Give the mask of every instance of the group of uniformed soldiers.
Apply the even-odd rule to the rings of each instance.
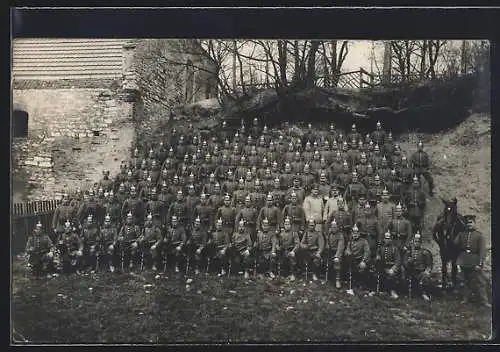
[[[45,234],[39,223],[27,246],[33,268],[53,263],[64,270],[96,269],[105,266],[113,272],[118,265],[122,268],[149,267],[154,271],[171,266],[176,271],[193,269],[196,275],[202,271],[217,270],[220,276],[240,271],[246,277],[266,273],[272,278],[285,273],[291,281],[301,272],[315,280],[324,273],[326,280],[333,278],[338,289],[347,280],[352,294],[352,280],[371,289],[385,287],[395,299],[402,279],[428,299],[432,257],[430,251],[422,247],[422,219],[426,201],[419,176],[426,177],[432,194],[434,185],[429,170],[429,158],[420,141],[416,152],[408,159],[378,121],[375,131],[363,138],[354,125],[349,133],[340,132],[332,123],[329,130],[315,130],[310,123],[302,137],[286,126],[271,131],[255,119],[248,131],[243,121],[234,134],[224,121],[221,129],[209,136],[204,135],[190,124],[182,133],[174,128],[164,141],[137,145],[128,164],[122,163],[120,172],[113,181],[106,170],[100,183],[85,193],[79,191],[71,198],[66,193],[54,215],[51,235]]]

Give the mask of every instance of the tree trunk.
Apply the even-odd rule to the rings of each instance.
[[[423,40],[422,42],[421,55],[420,70],[419,74],[420,78],[425,78],[426,72],[426,59],[428,42],[427,40]]]
[[[383,70],[383,74],[382,81],[385,83],[390,83],[391,81],[392,65],[392,46],[390,41],[385,41],[384,45],[384,49]]]
[[[311,88],[314,87],[315,83],[315,77],[316,53],[319,47],[320,41],[316,40],[312,40],[314,41],[311,41],[311,46],[309,50],[308,60],[307,64],[306,85],[307,88]]]
[[[295,40],[294,43],[294,75],[293,79],[295,83],[297,81],[299,80],[300,62],[299,47],[298,40]]]
[[[235,39],[233,42],[233,54],[232,73],[232,82],[233,90],[236,90],[236,77],[237,67],[236,69],[237,63],[237,43]]]
[[[331,87],[336,87],[338,83],[339,78],[338,73],[339,73],[337,67],[337,40],[332,40],[330,41],[331,51],[331,65],[332,83]]]
[[[464,75],[467,73],[467,41],[465,40],[463,40],[461,46],[461,66],[460,64],[461,70],[461,74]]]

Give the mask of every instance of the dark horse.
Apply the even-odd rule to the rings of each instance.
[[[453,287],[456,287],[457,282],[457,265],[456,263],[459,252],[454,242],[455,237],[466,228],[464,218],[457,212],[457,200],[455,197],[450,201],[441,198],[444,203],[444,209],[442,214],[438,218],[433,228],[433,237],[439,246],[440,250],[440,255],[442,263],[442,284],[445,289],[448,285],[448,274],[447,265],[450,261],[452,266],[451,275],[451,283]]]

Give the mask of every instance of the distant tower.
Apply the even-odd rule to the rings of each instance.
[[[384,44],[384,51],[383,70],[383,74],[382,79],[383,83],[390,83],[391,79],[392,63],[392,52],[391,41],[385,41]]]

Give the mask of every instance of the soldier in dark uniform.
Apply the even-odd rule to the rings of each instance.
[[[428,294],[431,282],[430,277],[433,264],[433,259],[432,254],[429,250],[422,247],[422,236],[417,232],[414,237],[412,242],[404,256],[402,262],[404,275],[406,279],[411,280],[418,285],[414,285],[421,290],[422,298],[426,301],[430,301],[430,296]]]
[[[186,198],[186,205],[188,213],[187,214],[187,220],[186,220],[189,227],[193,222],[194,220],[194,214],[195,208],[199,202],[199,198],[196,194],[194,184],[193,186],[192,184],[188,186],[188,194]]]
[[[418,231],[422,231],[422,222],[426,203],[425,194],[422,190],[418,179],[415,174],[412,186],[408,189],[406,193],[405,202],[407,206],[409,218],[412,224],[412,228]]]
[[[274,205],[278,207],[279,209],[283,209],[286,203],[286,196],[285,192],[281,189],[281,182],[279,177],[275,177],[273,184],[273,187],[271,191],[273,198]]]
[[[491,309],[491,305],[488,301],[488,295],[486,289],[486,279],[483,272],[483,268],[486,256],[485,240],[481,232],[477,231],[475,227],[475,215],[468,215],[464,217],[467,224],[467,229],[456,236],[454,241],[459,250],[457,262],[462,271],[464,279],[464,298],[462,303],[469,303],[472,294],[476,294],[480,304]]]
[[[258,213],[255,207],[252,206],[251,198],[248,194],[245,199],[245,203],[243,208],[237,213],[235,220],[235,227],[242,220],[244,221],[246,228],[245,230],[250,236],[253,242],[256,240],[256,233],[257,235],[256,229]]]
[[[352,275],[354,279],[360,283],[368,282],[368,274],[371,254],[369,245],[366,239],[361,237],[359,231],[358,227],[354,224],[346,245],[346,249],[344,253],[345,257],[345,262],[348,266],[348,270]],[[352,287],[348,291],[349,294],[354,295]]]
[[[429,171],[430,163],[428,155],[423,149],[423,143],[419,140],[418,146],[418,150],[411,157],[411,163],[414,173],[418,175],[423,175],[427,180],[429,184],[430,192],[431,197],[433,194],[434,183]]]
[[[372,253],[372,258],[369,258],[372,260],[375,255],[378,243],[380,237],[379,232],[379,228],[378,224],[377,219],[368,202],[367,204],[366,202],[364,214],[355,219],[355,223],[356,223],[360,231],[362,237],[366,238],[369,244],[370,248],[370,253]]]
[[[26,252],[28,256],[28,261],[31,272],[34,276],[38,276],[43,275],[47,272],[54,269],[54,247],[53,243],[47,234],[42,230],[42,224],[38,222],[32,234],[28,239],[26,246]]]
[[[347,140],[349,141],[353,141],[357,144],[359,140],[363,139],[362,138],[361,134],[356,130],[356,126],[354,123],[351,127],[351,131],[350,132],[347,136]]]
[[[113,182],[109,177],[110,173],[109,170],[104,170],[103,173],[103,178],[99,183],[102,188],[106,191],[108,191],[112,189],[113,187]]]
[[[52,227],[54,234],[51,240],[56,241],[60,234],[64,232],[64,224],[66,220],[74,221],[76,217],[76,214],[73,207],[71,206],[68,194],[63,194],[61,203],[56,209],[53,216],[52,223]]]
[[[118,236],[118,229],[116,225],[112,221],[111,217],[108,213],[105,217],[103,226],[101,229],[101,242],[100,246],[103,257],[104,263],[108,264],[110,272],[114,272],[116,263],[115,253],[115,249],[116,243]]]
[[[200,217],[196,217],[193,224],[193,228],[191,232],[191,236],[190,238],[194,256],[195,264],[195,274],[198,275],[202,267],[202,263],[206,260],[207,256],[208,243],[209,239],[209,229],[202,227],[202,221]]]
[[[286,217],[283,224],[283,228],[280,233],[278,237],[278,242],[276,247],[277,259],[282,270],[286,270],[289,274],[288,278],[291,282],[295,280],[296,267],[297,263],[296,256],[300,248],[300,239],[297,231],[292,231],[292,223],[290,217]]]
[[[183,193],[180,189],[177,193],[177,198],[170,206],[167,215],[167,220],[171,219],[175,214],[176,220],[179,224],[181,228],[187,226],[188,222],[189,211],[186,203],[183,197]]]
[[[399,203],[402,199],[404,194],[403,191],[402,183],[399,178],[397,174],[395,169],[392,169],[390,174],[385,183],[385,186],[389,192],[391,200],[395,203]]]
[[[396,287],[398,283],[399,276],[401,272],[401,254],[398,247],[392,242],[392,235],[387,231],[384,235],[384,239],[377,251],[375,262],[377,269],[380,273],[383,280],[384,287],[390,289],[391,298],[397,299],[399,297],[396,291]]]
[[[375,143],[379,145],[383,145],[385,142],[386,134],[384,130],[382,128],[380,121],[378,121],[376,126],[376,130],[372,133],[372,139]]]
[[[122,265],[128,262],[129,269],[133,270],[134,265],[137,261],[138,247],[137,241],[141,233],[140,227],[134,223],[134,216],[130,211],[126,216],[124,225],[122,227],[119,233],[117,242],[118,246],[119,252],[121,252],[122,261]]]
[[[194,213],[194,218],[199,219],[200,225],[200,229],[207,232],[212,231],[214,223],[215,209],[208,202],[206,194],[202,193],[200,197],[200,203],[196,205]]]
[[[290,164],[288,163],[286,163],[284,168],[284,172],[281,176],[282,180],[282,185],[284,189],[288,189],[294,186],[293,185],[293,184],[295,176],[292,172],[292,169]]]
[[[245,220],[241,219],[236,227],[238,230],[232,235],[232,239],[230,249],[230,256],[231,266],[234,268],[238,268],[242,271],[244,271],[244,277],[245,279],[249,278],[249,270],[252,265],[252,261],[251,252],[253,248],[253,242],[246,228]]]
[[[81,237],[84,243],[84,253],[86,260],[86,265],[89,266],[92,270],[96,269],[97,262],[97,258],[100,254],[100,246],[101,240],[100,231],[92,215],[89,215],[86,222],[83,226]]]
[[[169,258],[173,258],[171,263],[174,263],[175,272],[178,273],[179,271],[179,264],[183,256],[183,247],[187,241],[187,236],[185,228],[180,222],[176,215],[172,215],[170,222],[170,226],[167,228],[167,232],[165,238],[165,250],[168,254]]]
[[[354,170],[352,173],[352,178],[351,183],[348,184],[346,189],[345,191],[344,198],[348,203],[349,209],[353,209],[358,203],[360,194],[362,194],[366,195],[366,189],[364,185],[358,181],[358,176],[357,174]]]
[[[389,199],[389,195],[387,189],[382,190],[382,200],[378,203],[376,207],[376,211],[379,229],[379,233],[381,234],[386,232],[388,228],[390,222],[394,219],[395,215],[395,209],[396,205]]]
[[[271,278],[275,277],[274,270],[275,272],[277,257],[276,252],[276,248],[278,241],[276,230],[275,232],[270,229],[268,219],[264,218],[262,220],[260,229],[257,233],[257,238],[254,244],[253,259],[256,260],[258,273],[267,272]]]
[[[157,271],[157,266],[159,263],[160,256],[159,256],[162,243],[163,243],[163,238],[160,227],[154,224],[154,217],[150,212],[146,219],[144,228],[141,235],[138,240],[139,247],[142,253],[143,259],[146,263],[150,261],[151,266],[153,271]]]
[[[219,217],[215,224],[215,230],[212,234],[209,243],[210,252],[209,256],[214,260],[216,260],[219,262],[220,272],[217,276],[223,276],[226,274],[226,270],[228,262],[228,249],[231,243],[231,234],[223,230],[223,221]]]
[[[137,195],[136,188],[131,186],[130,192],[130,196],[123,204],[121,212],[122,214],[122,219],[127,212],[132,213],[134,218],[134,222],[136,225],[140,225],[144,218],[144,206],[143,202]]]
[[[66,221],[64,231],[61,235],[58,241],[58,245],[61,256],[63,269],[64,272],[68,272],[75,271],[79,272],[79,268],[83,265],[83,256],[84,246],[83,242],[81,238],[76,230],[69,221]]]
[[[229,195],[225,195],[224,198],[223,205],[217,209],[217,211],[215,215],[217,219],[222,219],[222,230],[227,234],[231,235],[234,229],[236,216],[236,212],[235,208],[231,207],[231,200]]]
[[[312,218],[308,220],[308,227],[303,236],[301,242],[301,256],[302,260],[306,265],[311,267],[311,271],[313,272],[313,281],[317,281],[322,262],[322,256],[324,249],[325,244],[323,234],[319,231],[316,230],[316,222]]]
[[[395,208],[395,215],[393,219],[389,223],[387,227],[393,237],[393,242],[400,250],[402,256],[404,253],[407,249],[409,244],[412,239],[412,227],[410,222],[402,216],[402,208],[401,204],[397,204]]]
[[[266,198],[266,205],[260,209],[257,219],[257,224],[261,224],[264,218],[268,220],[269,231],[274,232],[278,232],[280,226],[282,222],[280,210],[275,206],[273,202],[273,198],[272,194],[268,194]]]
[[[282,219],[287,218],[285,217],[290,217],[291,221],[292,231],[295,231],[299,233],[300,238],[302,233],[305,229],[305,224],[306,220],[305,216],[305,212],[302,206],[298,201],[297,194],[293,191],[290,196],[290,203],[286,205],[283,209],[282,214]]]
[[[341,289],[341,284],[340,280],[341,278],[341,268],[344,255],[345,245],[345,240],[344,235],[337,225],[336,219],[333,218],[326,234],[326,244],[327,260],[329,265],[328,270],[332,268],[335,274],[335,282],[336,288]]]
[[[209,204],[213,206],[215,208],[213,209],[218,209],[223,205],[224,201],[224,195],[222,194],[221,187],[219,182],[216,182],[214,187],[213,192],[209,197]]]

